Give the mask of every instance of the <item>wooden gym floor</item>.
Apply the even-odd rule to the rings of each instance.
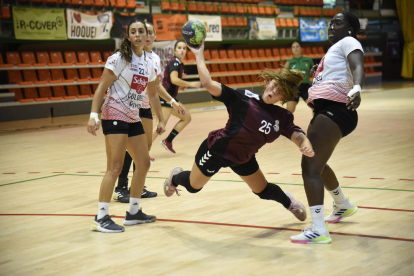
[[[228,168],[222,169],[198,195],[182,191],[182,196],[165,197],[162,190],[164,180],[175,165],[190,169],[199,145],[211,130],[223,127],[228,117],[226,111],[216,102],[188,105],[192,110],[192,123],[174,140],[175,156],[160,146],[160,137],[155,141],[151,154],[154,159],[146,183],[148,189],[159,193],[156,198],[142,199],[141,204],[145,213],[158,216],[155,223],[126,227],[125,233],[107,234],[90,231],[89,227],[97,210],[98,191],[106,164],[103,135],[100,129],[98,137],[88,135],[85,126],[89,115],[72,116],[0,123],[0,195],[0,275],[7,275],[414,275],[414,141],[414,94],[413,83],[395,84],[367,88],[359,111],[359,125],[352,134],[341,141],[329,163],[335,171],[345,192],[360,208],[357,214],[329,228],[333,242],[328,245],[304,245],[291,243],[289,237],[309,225],[310,217],[304,222],[299,222],[279,204],[261,200]],[[307,206],[300,166],[301,154],[293,143],[282,137],[272,144],[264,146],[257,156],[261,168],[270,182],[279,184],[282,189],[289,191]],[[305,130],[311,118],[311,110],[301,100],[295,114],[295,122]],[[110,212],[116,222],[121,224],[129,204],[111,202]],[[331,211],[332,201],[327,193],[325,199],[326,215]],[[175,122],[172,118],[162,139],[166,137]]]

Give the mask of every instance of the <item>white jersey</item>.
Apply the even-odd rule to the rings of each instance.
[[[118,77],[108,89],[107,96],[102,108],[102,119],[107,120],[119,120],[131,123],[137,122],[141,120],[139,116],[139,110],[143,103],[143,92],[147,90],[148,82],[154,81],[156,77],[153,64],[147,56],[144,50],[142,56],[138,57],[133,51],[132,55],[132,59],[130,63],[124,60],[119,52],[117,52],[108,58],[105,67],[113,72]]]
[[[155,73],[157,76],[158,78],[161,74],[161,65],[160,58],[156,53],[152,51],[153,52],[146,52],[148,58],[153,62]],[[151,108],[150,103],[148,98],[147,89],[146,89],[143,95],[144,95],[144,99],[143,101],[142,108],[147,109]]]
[[[333,101],[347,103],[347,95],[354,85],[353,81],[353,77],[347,57],[353,50],[360,50],[363,52],[360,42],[351,36],[347,36],[330,47],[326,54],[322,59],[315,73],[312,86],[309,90],[309,94],[308,105],[313,106],[313,100],[320,98],[328,99]]]
[[[355,50],[359,50],[363,51],[362,47],[359,41],[354,38],[350,36],[347,36],[330,47],[326,54],[321,61],[315,74],[313,81],[313,85],[319,85],[325,82],[330,82],[353,83],[353,78],[352,74],[350,70],[349,63],[347,59],[348,54]]]

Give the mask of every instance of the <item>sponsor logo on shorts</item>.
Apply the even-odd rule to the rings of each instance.
[[[207,169],[207,172],[210,173],[215,173],[215,171],[213,171],[215,170],[211,171]]]
[[[206,161],[209,160],[210,157],[212,156],[209,152],[208,150],[207,153],[204,154],[200,160],[199,163],[200,166],[203,166]]]
[[[327,115],[328,113],[330,116],[334,116],[332,115],[334,114],[329,111],[327,111]]]

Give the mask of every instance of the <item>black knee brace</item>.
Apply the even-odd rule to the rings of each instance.
[[[259,193],[253,193],[257,195],[262,199],[267,200],[273,200],[278,202],[282,204],[285,208],[289,208],[291,202],[290,198],[286,196],[286,195],[283,191],[278,185],[271,183],[267,183],[267,185],[263,191]]]
[[[176,186],[180,185],[186,188],[188,192],[192,193],[196,193],[200,191],[202,188],[197,190],[192,187],[190,183],[190,171],[184,171],[174,176],[172,180],[173,185]]]

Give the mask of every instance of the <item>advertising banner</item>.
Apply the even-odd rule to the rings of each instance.
[[[67,35],[69,39],[88,39],[95,40],[110,39],[110,31],[112,27],[112,12],[106,12],[102,14],[98,15],[90,15],[82,13],[78,11],[67,9]]]
[[[175,14],[177,15],[153,14],[153,24],[156,30],[157,41],[161,41],[182,39],[181,33],[181,29],[183,25],[187,22],[187,16],[185,15]]]
[[[150,14],[137,14],[133,16],[125,16],[115,12],[114,17],[115,21],[112,29],[111,36],[115,38],[122,38],[126,37],[126,33],[128,25],[131,21],[135,19],[135,18],[145,22],[152,22],[152,15]]]
[[[206,37],[206,41],[222,41],[222,34],[221,17],[219,16],[196,15],[194,15],[188,14],[188,20],[197,20],[201,22],[203,22],[206,27],[207,34]]]
[[[252,40],[275,40],[277,32],[276,31],[276,26],[274,18],[249,17],[249,39]]]
[[[47,9],[23,7],[19,7],[13,6],[12,8],[14,30],[16,39],[37,40],[67,40],[66,29],[66,25],[64,9]]]
[[[300,18],[299,22],[300,30],[300,38],[302,42],[315,42],[326,41],[327,39],[327,32],[325,20],[323,19],[317,20],[319,19],[308,19]]]
[[[152,51],[153,50],[160,58],[161,66],[161,72],[162,70],[161,76],[163,76],[164,72],[169,60],[174,56],[174,47],[176,40],[171,41],[155,42],[154,42]],[[157,34],[157,40],[158,38],[158,32]]]

